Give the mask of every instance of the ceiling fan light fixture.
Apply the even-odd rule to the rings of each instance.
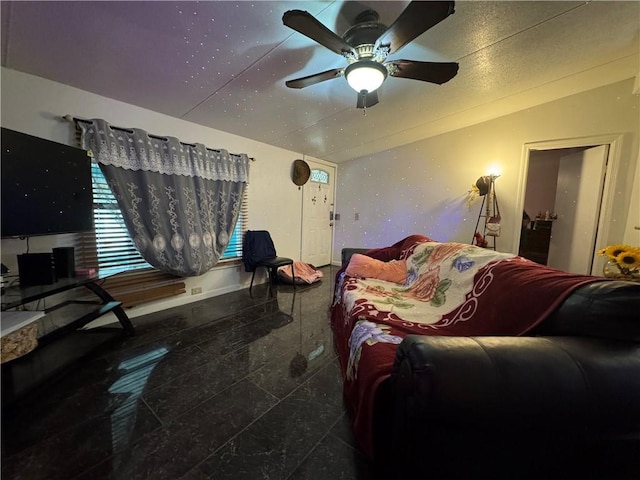
[[[348,83],[356,92],[360,93],[364,91],[369,93],[373,92],[379,88],[387,77],[387,71],[386,67],[376,61],[362,60],[349,65],[345,70],[345,75]]]

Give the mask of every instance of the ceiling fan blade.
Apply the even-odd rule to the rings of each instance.
[[[445,83],[452,79],[457,73],[459,68],[459,64],[454,62],[425,62],[405,60],[396,60],[388,63],[394,64],[395,68],[391,68],[390,75],[394,77],[413,79],[432,83],[441,84]]]
[[[389,53],[394,53],[408,43],[435,25],[454,13],[454,1],[412,1],[405,9],[396,20],[378,39],[375,46],[376,50],[381,47],[389,46],[390,50]]]
[[[377,92],[377,90],[372,92],[362,93],[362,92],[358,94],[357,103],[356,107],[360,109],[365,108],[369,108],[379,103]]]
[[[328,80],[340,77],[343,75],[344,70],[345,69],[341,68],[334,69],[300,78],[291,80],[285,82],[286,86],[290,88],[303,88]]]
[[[341,55],[350,53],[355,54],[354,49],[339,36],[330,30],[309,13],[305,11],[297,10],[291,10],[284,13],[282,20],[285,25],[295,30],[313,40],[332,51]]]

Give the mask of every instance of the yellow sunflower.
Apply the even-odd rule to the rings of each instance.
[[[630,270],[634,270],[640,267],[640,249],[629,248],[631,249],[622,252],[615,257],[615,261],[619,266]]]
[[[626,245],[611,245],[598,252],[599,255],[605,256],[612,260],[616,260],[619,255],[626,252],[633,250],[633,247]]]

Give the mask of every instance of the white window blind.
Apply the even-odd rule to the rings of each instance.
[[[92,178],[94,213],[94,221],[98,266],[100,273],[105,275],[121,271],[132,270],[151,267],[140,255],[127,231],[122,215],[115,198],[108,185],[97,163],[92,162]]]
[[[248,226],[248,188],[244,189],[240,211],[236,224],[228,245],[221,257],[220,261],[236,259],[242,258],[242,251],[244,235],[246,233]]]
[[[94,221],[97,259],[99,271],[103,274],[146,268],[151,268],[136,249],[133,241],[129,235],[116,200],[107,183],[97,163],[92,162],[93,197],[94,207]],[[239,217],[227,248],[221,257],[221,260],[230,260],[242,257],[242,239],[247,227],[247,216],[248,212],[247,203],[247,191],[245,188]]]

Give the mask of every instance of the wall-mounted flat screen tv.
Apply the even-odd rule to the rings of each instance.
[[[35,236],[89,231],[93,229],[93,216],[91,166],[91,160],[86,151],[5,128],[0,129],[1,152],[0,174],[1,180],[1,238]]]

